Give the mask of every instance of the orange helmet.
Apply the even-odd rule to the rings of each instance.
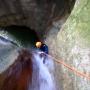
[[[40,48],[42,44],[43,43],[39,41],[37,42],[36,43],[36,47],[39,48]]]

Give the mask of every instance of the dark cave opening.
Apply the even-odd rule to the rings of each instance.
[[[22,46],[32,45],[30,46],[35,47],[35,45],[37,41],[41,41],[36,32],[35,31],[35,30],[28,28],[30,27],[22,26],[15,25],[11,25],[9,26],[4,27],[3,26],[2,31],[6,32],[5,31],[8,33],[9,36],[9,34],[13,36],[14,38],[15,36],[15,39],[19,41]],[[14,41],[13,40],[13,42],[14,42]],[[18,46],[18,43],[17,44]]]

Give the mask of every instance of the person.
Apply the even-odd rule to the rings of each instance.
[[[39,41],[37,42],[36,43],[36,47],[39,48],[39,49],[47,54],[49,53],[48,50],[48,46],[45,44]]]

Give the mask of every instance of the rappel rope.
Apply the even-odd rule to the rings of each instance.
[[[53,60],[59,64],[64,66],[70,70],[75,74],[79,76],[87,79],[90,80],[90,76],[78,70],[74,67],[71,66],[67,64],[62,60],[56,59],[58,58],[53,57]]]

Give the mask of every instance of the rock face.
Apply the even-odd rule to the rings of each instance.
[[[66,15],[70,13],[75,1],[76,0],[17,0],[19,1],[15,0],[8,0],[10,1],[4,0],[0,0],[0,26],[13,25],[11,24],[16,25],[25,25],[31,28],[36,30],[38,32],[39,36],[41,36],[45,33],[46,29],[48,31],[47,27],[52,26],[52,22],[60,19]]]
[[[53,29],[55,29],[55,27],[52,28],[50,33],[49,33],[46,41],[49,46],[50,50],[50,54],[51,54],[56,58],[63,61],[71,66],[75,67],[78,70],[84,73],[88,76],[90,77],[90,17],[89,19],[90,13],[90,1],[88,0],[77,0],[75,4],[74,8],[71,14],[66,22],[62,27],[59,33],[55,36],[54,33],[55,33]],[[58,90],[90,90],[90,79],[85,78],[80,75],[78,75],[68,69],[62,65],[56,64],[56,77],[58,81],[57,82],[57,86],[61,86],[61,89]],[[52,37],[51,35],[52,32]]]
[[[90,76],[90,33],[90,17],[89,19],[90,13],[90,1],[88,0],[77,0],[71,14],[68,19],[67,18],[71,11],[72,8],[74,4],[75,0],[42,0],[17,0],[19,1],[12,0],[8,0],[11,2],[9,2],[5,0],[0,0],[2,1],[0,7],[1,5],[0,12],[0,25],[2,26],[14,24],[17,25],[25,25],[37,30],[36,31],[40,34],[40,37],[47,33],[47,35],[44,35],[47,37],[45,41],[49,47],[49,51],[51,55],[59,60],[61,60],[62,58],[63,61],[71,66],[75,67],[78,70],[84,73],[88,76]],[[90,80],[84,77],[76,75],[76,74],[68,69],[62,65],[60,65],[55,62],[56,64],[55,68],[56,74],[55,72],[57,90],[90,90]],[[66,23],[62,26],[62,25],[66,20]]]

